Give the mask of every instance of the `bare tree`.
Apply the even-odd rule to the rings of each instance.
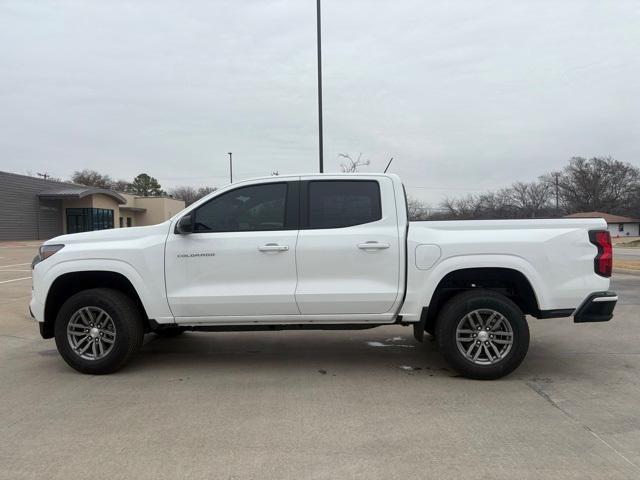
[[[581,157],[574,157],[559,175],[558,182],[560,198],[563,208],[568,212],[591,211],[602,211],[610,213],[627,214],[640,214],[632,210],[640,192],[640,169],[628,163],[621,162],[609,157],[595,157],[588,159]]]
[[[118,180],[113,180],[110,186],[110,189],[120,192],[129,192],[131,188],[131,186],[130,182],[122,179]]]
[[[106,174],[102,174],[97,171],[88,169],[82,169],[84,170],[75,171],[71,177],[71,181],[77,184],[102,188],[109,189],[113,182],[112,178]]]
[[[184,201],[186,206],[188,206],[197,200],[197,191],[194,187],[188,186],[178,186],[168,190],[168,194],[173,197]]]
[[[353,173],[358,172],[360,167],[370,165],[370,160],[362,160],[362,153],[359,153],[356,158],[353,157],[349,154],[339,153],[338,156],[346,160],[346,162],[341,163],[341,171],[344,173]]]
[[[549,183],[543,179],[539,181],[527,183],[521,182],[517,182],[503,192],[513,211],[517,217],[528,218],[533,218],[545,216],[549,216],[552,212],[553,208],[551,203],[552,189]]]
[[[407,204],[408,216],[410,221],[418,221],[425,220],[429,219],[430,215],[430,209],[428,205],[422,201],[413,197],[407,197]]]
[[[190,186],[181,186],[170,189],[168,193],[173,197],[184,201],[186,206],[188,206],[212,192],[217,189],[214,187],[202,187],[198,189]]]
[[[621,162],[609,157],[595,157],[588,159],[574,156],[563,170],[545,175],[533,182],[517,182],[506,188],[496,191],[454,199],[447,199],[441,203],[443,213],[435,215],[440,218],[477,219],[494,218],[530,218],[551,217],[569,213],[595,211],[640,217],[640,169],[628,163]],[[559,209],[556,208],[556,194],[558,198]]]

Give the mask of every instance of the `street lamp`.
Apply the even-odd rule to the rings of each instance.
[[[232,152],[228,152],[229,158],[229,167],[230,179],[230,183],[233,183],[233,176],[232,157]]]
[[[323,174],[323,127],[322,104],[322,72],[321,49],[321,0],[316,0],[317,12],[317,63],[318,85],[318,113],[319,145],[319,172]]]

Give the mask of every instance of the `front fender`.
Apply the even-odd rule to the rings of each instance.
[[[174,322],[164,292],[164,278],[158,278],[150,277],[146,282],[133,265],[123,260],[115,259],[84,259],[72,259],[59,262],[46,269],[43,261],[35,267],[33,277],[34,293],[31,305],[34,317],[40,322],[44,321],[44,310],[48,293],[56,279],[65,274],[78,272],[95,271],[102,271],[111,272],[123,275],[131,284],[136,291],[149,318],[156,319],[159,323]]]

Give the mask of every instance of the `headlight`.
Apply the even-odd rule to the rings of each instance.
[[[32,268],[34,268],[36,264],[48,258],[63,248],[65,246],[62,244],[49,244],[47,245],[42,245],[39,249],[39,254],[33,259],[32,264]]]

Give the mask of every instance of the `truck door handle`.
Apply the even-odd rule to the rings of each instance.
[[[390,244],[386,243],[383,243],[375,241],[366,241],[368,242],[358,244],[357,247],[360,249],[366,250],[373,249],[386,249],[390,247]]]
[[[268,243],[266,244],[258,247],[258,250],[262,252],[277,251],[288,251],[289,247],[286,245],[279,245],[275,243]]]

